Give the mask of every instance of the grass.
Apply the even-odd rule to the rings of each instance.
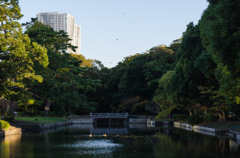
[[[36,123],[46,124],[58,122],[63,122],[69,120],[66,118],[50,117],[43,117],[37,116],[39,117],[14,117],[16,121],[24,121]]]

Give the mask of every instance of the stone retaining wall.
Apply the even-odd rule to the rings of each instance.
[[[148,119],[140,118],[129,118],[129,124],[139,124],[143,123],[146,124],[147,120]]]
[[[0,137],[14,135],[21,135],[22,133],[22,132],[21,128],[17,128],[12,126],[9,127],[11,128],[7,131],[2,131],[1,129],[0,133]]]
[[[80,119],[73,119],[71,120],[72,124],[92,124],[93,122],[93,118],[82,118]]]
[[[40,131],[48,129],[56,128],[60,126],[71,125],[72,123],[70,119],[69,121],[61,122],[47,124],[31,125],[23,125],[21,126],[22,130],[33,131]]]
[[[215,133],[219,132],[216,130],[217,129],[211,128],[200,126],[195,125],[193,126],[189,124],[185,123],[174,122],[174,127],[181,128],[187,130],[194,130],[196,132],[209,135],[215,136]]]

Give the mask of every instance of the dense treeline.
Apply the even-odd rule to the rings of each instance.
[[[238,8],[240,4],[239,0],[208,0],[209,4],[203,13],[199,22],[195,26],[191,21],[187,26],[187,28],[180,39],[174,40],[170,46],[166,46],[162,45],[154,47],[143,53],[126,57],[113,68],[106,68],[99,60],[90,60],[81,55],[71,54],[67,54],[66,49],[77,49],[70,44],[70,40],[64,31],[57,32],[48,26],[42,24],[34,19],[29,23],[24,24],[27,30],[22,34],[21,26],[15,21],[22,17],[16,0],[12,0],[8,2],[1,1],[1,6],[3,9],[1,32],[1,52],[0,89],[1,97],[10,100],[9,108],[13,101],[18,101],[18,108],[29,113],[36,114],[46,108],[58,115],[65,115],[70,113],[79,114],[87,114],[91,111],[94,112],[128,112],[134,114],[141,114],[158,115],[158,117],[164,117],[170,114],[175,109],[186,111],[191,115],[207,114],[208,113],[218,115],[221,120],[226,120],[229,112],[233,113],[237,116],[240,116],[240,110],[239,106],[240,102],[239,88],[240,74],[239,70],[240,48],[240,25],[239,18],[240,12]],[[4,9],[7,14],[4,14]]]
[[[209,5],[203,13],[201,18],[198,24],[189,23],[181,39],[174,41],[169,47],[163,46],[154,47],[147,52],[127,57],[115,67],[108,70],[107,80],[105,78],[102,87],[96,94],[99,94],[92,100],[99,103],[97,111],[109,111],[128,112],[136,114],[154,114],[158,113],[158,117],[165,117],[174,109],[187,110],[190,115],[197,114],[195,115],[211,113],[219,116],[220,120],[226,120],[228,112],[232,112],[238,117],[240,113],[239,102],[239,58],[240,42],[239,17],[240,13],[238,8],[240,2],[236,0],[209,0]]]

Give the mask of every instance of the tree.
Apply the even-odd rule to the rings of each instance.
[[[171,110],[175,108],[173,104],[171,102],[168,97],[167,91],[167,86],[170,81],[171,77],[174,73],[174,71],[168,71],[159,79],[158,84],[158,89],[155,90],[155,96],[154,94],[153,101],[154,101],[158,104],[160,109],[158,110],[159,114],[159,117],[165,117],[170,114]],[[161,109],[161,113],[160,111]]]
[[[175,106],[183,107],[189,111],[190,115],[198,113],[199,105],[203,101],[201,97],[201,92],[198,88],[199,85],[203,85],[207,84],[206,79],[202,73],[198,68],[193,65],[197,57],[201,54],[204,49],[201,43],[200,33],[198,25],[194,26],[191,22],[187,27],[187,31],[183,33],[183,38],[180,47],[177,52],[177,63],[175,69],[174,68],[175,73],[171,76],[171,80],[167,86],[167,93],[168,97]]]
[[[87,91],[94,90],[98,82],[89,78],[84,77],[84,73],[87,67],[80,67],[82,61],[74,57],[70,54],[66,53],[66,50],[69,48],[74,51],[76,47],[71,45],[69,42],[72,39],[69,39],[67,34],[63,31],[56,32],[50,27],[32,19],[32,21],[27,25],[27,29],[25,33],[28,34],[32,41],[36,41],[41,45],[46,47],[48,51],[49,61],[49,65],[47,68],[39,66],[35,66],[34,68],[37,73],[43,76],[43,83],[41,84],[34,82],[29,83],[30,88],[31,87],[30,91],[34,94],[35,99],[41,100],[46,102],[46,109],[51,108],[55,114],[60,115],[64,115],[71,112],[85,114],[95,110],[95,103],[87,102],[87,97],[86,95]],[[34,109],[37,110],[37,108]]]
[[[26,34],[22,34],[21,25],[15,20],[19,20],[22,16],[18,3],[18,0],[0,0],[0,17],[1,15],[0,22],[1,23],[0,30],[0,68],[0,93],[1,97],[6,99],[11,100],[10,105],[15,101],[19,100],[22,101],[31,102],[31,93],[28,92],[27,82],[35,81],[40,83],[42,81],[42,77],[36,74],[34,70],[34,63],[37,63],[43,67],[48,66],[48,62],[47,49],[39,45],[35,42],[31,42],[30,38]]]
[[[201,37],[203,41],[203,44],[207,51],[212,54],[212,58],[217,65],[216,73],[215,74],[220,84],[220,90],[226,97],[230,103],[240,104],[240,74],[239,70],[240,64],[239,65],[240,55],[240,31],[239,29],[240,25],[239,18],[240,12],[239,8],[240,2],[239,0],[209,0],[209,6],[204,12],[201,18],[200,23]]]

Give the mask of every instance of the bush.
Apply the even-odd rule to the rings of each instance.
[[[0,125],[1,129],[8,130],[10,126],[10,124],[6,121],[0,120]]]
[[[203,121],[206,122],[214,122],[218,121],[219,117],[217,115],[211,114],[205,114],[203,117]]]
[[[10,122],[14,121],[14,117],[12,113],[7,113],[7,111],[4,115],[4,120]]]
[[[176,121],[187,121],[189,117],[189,115],[183,114],[185,115],[181,114],[174,114],[173,116],[173,120]]]
[[[188,118],[188,122],[187,123],[191,125],[199,124],[199,123],[203,122],[203,118],[198,116],[199,115],[194,115],[196,114],[193,115]]]
[[[28,115],[25,113],[27,112],[17,112],[18,116],[21,117]]]

